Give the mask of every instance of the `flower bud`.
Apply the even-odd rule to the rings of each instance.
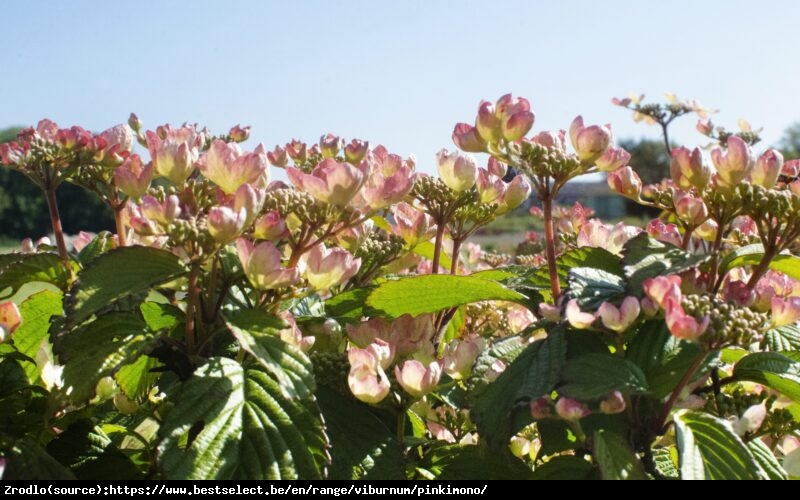
[[[675,206],[676,214],[681,220],[694,227],[701,225],[708,217],[708,211],[704,202],[701,198],[692,195],[683,191],[678,190],[674,192],[673,201]]]
[[[670,275],[668,276],[658,276],[654,278],[648,278],[643,283],[643,289],[647,297],[655,304],[664,309],[667,300],[671,299],[680,304],[682,296],[681,289],[681,278],[677,275]]]
[[[615,192],[634,200],[639,200],[641,196],[642,186],[642,181],[633,169],[629,165],[614,171],[609,172],[607,178],[607,182],[610,188]]]
[[[413,397],[419,398],[430,392],[435,388],[439,381],[442,371],[441,362],[434,360],[426,365],[415,359],[410,359],[395,367],[395,374],[398,382],[405,391]]]
[[[355,397],[365,403],[375,404],[383,400],[390,392],[391,384],[382,368],[375,350],[366,349],[351,349],[348,353],[348,358],[350,365],[350,371],[348,375],[348,386]]]
[[[277,240],[285,237],[288,233],[285,219],[282,218],[279,212],[275,211],[270,211],[255,221],[253,231],[254,238],[268,240]]]
[[[267,157],[269,162],[274,166],[283,168],[287,166],[288,162],[287,152],[283,148],[276,146],[273,151],[267,153]]]
[[[621,148],[617,148],[609,147],[603,155],[595,161],[595,165],[598,167],[598,170],[606,172],[612,172],[623,167],[627,166],[631,156],[627,151]]]
[[[410,247],[414,247],[421,242],[429,240],[434,234],[435,228],[432,218],[428,215],[405,202],[400,202],[393,206],[393,212],[395,223],[394,232],[403,238]]]
[[[216,206],[209,209],[207,225],[210,234],[219,244],[226,244],[234,240],[243,231],[247,218],[247,211],[243,208],[236,212],[232,208],[225,206]]]
[[[142,167],[142,161],[138,154],[132,154],[122,162],[123,163],[114,170],[114,182],[117,188],[130,198],[135,199],[141,198],[147,191],[150,185],[153,174],[153,167],[151,162]]]
[[[535,116],[530,110],[530,104],[528,100],[524,98],[513,98],[511,94],[506,94],[499,99],[496,104],[496,115],[499,120],[501,134],[504,139],[511,142],[516,141],[525,136],[532,127],[534,122]]]
[[[576,421],[589,415],[591,413],[586,406],[574,399],[567,397],[561,397],[556,403],[555,407],[557,415],[561,418],[568,421]]]
[[[305,162],[308,157],[308,152],[306,143],[294,139],[292,142],[286,144],[285,151],[292,159],[296,164],[300,164]]]
[[[497,116],[495,106],[488,101],[482,101],[479,106],[478,113],[476,120],[476,126],[478,133],[482,139],[489,143],[493,144],[499,142],[502,138],[501,121]]]
[[[702,189],[706,187],[709,181],[711,174],[710,168],[704,162],[701,150],[698,147],[691,151],[684,147],[680,147],[672,150],[672,158],[670,166],[671,177],[674,183],[682,189],[688,189],[694,187],[698,189]]]
[[[233,142],[240,143],[245,141],[249,138],[250,134],[251,126],[242,127],[237,124],[229,130],[228,136]]]
[[[608,302],[603,302],[598,310],[598,316],[600,316],[602,324],[607,328],[616,332],[620,333],[626,330],[635,322],[639,315],[640,311],[639,301],[634,297],[626,297],[619,308]]]
[[[522,175],[518,175],[506,186],[505,193],[500,197],[498,208],[495,213],[497,215],[502,215],[515,209],[528,199],[532,189],[528,179]]]
[[[462,380],[468,377],[472,369],[473,364],[482,350],[485,344],[484,340],[478,336],[474,338],[467,338],[460,340],[454,340],[447,344],[444,349],[443,358],[444,372],[452,378],[456,380]]]
[[[755,167],[751,173],[751,183],[762,186],[768,189],[774,187],[782,170],[784,161],[781,153],[773,148],[763,153],[758,159]]]
[[[484,204],[488,204],[496,201],[504,194],[506,186],[502,179],[494,175],[490,174],[487,170],[480,168],[478,172],[477,180],[476,184],[479,196],[480,202]]]
[[[366,157],[369,151],[369,142],[356,139],[353,139],[344,149],[345,158],[348,163],[355,165],[360,164]]]
[[[315,290],[325,290],[342,284],[352,277],[357,273],[361,263],[361,258],[355,258],[345,249],[336,247],[328,249],[321,243],[312,248],[305,257],[305,269],[304,274],[311,288]]]
[[[673,298],[667,298],[664,304],[665,314],[665,321],[670,332],[674,337],[692,342],[697,341],[707,328],[711,319],[707,315],[699,322],[693,317],[686,314],[679,301]]]
[[[263,242],[256,245],[244,238],[239,238],[236,242],[237,253],[242,264],[242,268],[249,281],[256,289],[265,290],[287,287],[297,282],[299,276],[296,268],[284,268],[281,263],[281,253],[272,242]]]
[[[179,217],[181,213],[180,202],[179,198],[175,195],[168,196],[164,202],[160,202],[152,196],[148,195],[142,197],[141,204],[141,212],[145,217],[165,226],[169,225],[172,221]]]
[[[345,206],[354,198],[365,182],[367,166],[364,162],[360,167],[355,167],[347,163],[340,163],[331,158],[321,161],[309,175],[296,168],[287,167],[287,175],[292,183],[299,188],[312,195],[315,199],[338,206]]]
[[[567,320],[573,328],[580,329],[586,329],[590,328],[595,320],[595,316],[589,313],[582,312],[576,299],[571,299],[567,304],[565,311],[565,315]]]
[[[444,148],[437,154],[439,175],[443,182],[451,189],[457,192],[466,191],[475,185],[477,178],[477,167],[473,158],[469,156],[464,156],[456,152],[450,153]]]
[[[7,301],[0,304],[0,343],[5,342],[14,332],[18,328],[22,322],[22,317],[18,307],[13,301]]]
[[[579,116],[575,118],[570,127],[569,134],[572,145],[581,161],[588,163],[592,163],[604,155],[611,142],[612,136],[610,129],[606,126],[593,125],[588,127],[584,126],[583,118]]]
[[[339,137],[329,133],[320,138],[319,145],[323,158],[334,158],[339,152],[344,145],[344,140]]]
[[[626,409],[626,403],[621,391],[614,391],[607,396],[600,404],[600,409],[601,413],[609,415],[621,413]]]
[[[771,322],[774,327],[778,327],[797,322],[800,318],[800,297],[789,297],[785,298],[777,297],[773,297],[771,301]]]
[[[739,183],[747,177],[753,169],[755,162],[754,154],[750,147],[744,140],[737,136],[730,136],[727,140],[727,151],[725,152],[719,147],[712,149],[711,156],[716,168],[720,180],[724,186],[733,186]]]
[[[551,415],[551,401],[549,397],[540,397],[530,402],[530,408],[532,419],[539,420],[547,418]]]
[[[128,124],[133,131],[137,133],[140,131],[143,125],[140,119],[135,113],[131,113],[128,120]]]
[[[457,123],[452,134],[452,139],[458,148],[465,152],[471,152],[475,153],[480,152],[486,152],[488,147],[486,142],[479,134],[477,128],[465,123]]]

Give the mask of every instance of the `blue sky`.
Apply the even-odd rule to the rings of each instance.
[[[311,142],[327,131],[384,144],[394,153],[416,154],[419,167],[430,172],[437,149],[454,147],[449,136],[456,121],[472,122],[480,99],[494,99],[507,92],[529,98],[536,115],[535,130],[567,128],[574,115],[583,114],[588,123],[611,122],[618,137],[658,137],[657,129],[632,122],[629,112],[611,105],[609,99],[636,91],[661,100],[665,90],[722,110],[714,121],[733,129],[740,117],[763,129],[764,146],[776,143],[785,127],[800,120],[799,64],[800,38],[795,35],[800,15],[800,1],[681,0],[530,1],[215,1],[33,1],[3,3],[4,54],[0,82],[0,127],[32,123],[47,116],[62,124],[101,129],[123,121],[134,110],[149,128],[164,123],[199,122],[220,133],[237,122],[253,126],[249,148],[262,141],[270,148],[296,137]],[[673,132],[675,140],[693,145],[704,141],[694,130],[694,119],[686,118]]]

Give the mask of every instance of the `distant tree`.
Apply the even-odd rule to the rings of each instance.
[[[663,141],[646,139],[623,139],[618,144],[632,155],[629,164],[639,176],[644,184],[651,184],[660,182],[664,178],[669,177],[670,157],[667,152]],[[626,213],[634,215],[648,214],[656,217],[658,212],[639,205],[629,200],[626,204]]]
[[[6,167],[0,167],[0,235],[14,239],[21,239],[25,237],[37,238],[50,233],[51,229],[47,206],[44,197],[39,189],[21,173]],[[94,231],[113,230],[114,226],[113,213],[96,196],[82,188],[65,182],[58,189],[57,198],[64,228],[68,234],[74,234],[81,230]],[[14,139],[20,128],[13,127],[0,130],[0,144]]]
[[[796,159],[800,158],[800,121],[791,125],[784,130],[783,135],[778,144],[778,148],[782,153],[786,159]]]

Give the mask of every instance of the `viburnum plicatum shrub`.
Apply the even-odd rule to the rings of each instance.
[[[192,124],[145,131],[137,117],[98,134],[44,120],[0,148],[0,162],[27,175],[48,201],[55,242],[24,240],[22,250],[0,256],[0,450],[3,478],[161,479],[348,478],[782,479],[798,473],[797,437],[800,417],[800,259],[796,258],[800,221],[798,164],[771,150],[755,155],[756,132],[728,133],[704,121],[699,128],[717,143],[710,152],[672,148],[671,179],[643,187],[625,151],[614,146],[610,127],[574,120],[567,131],[530,133],[535,119],[528,100],[505,95],[495,103],[481,102],[474,125],[457,124],[452,139],[463,152],[489,153],[484,167],[469,155],[443,150],[437,156],[438,176],[416,172],[415,161],[361,141],[326,135],[313,145],[294,140],[283,147],[241,150],[250,130],[237,126],[221,136]],[[580,204],[567,208],[554,205],[559,192],[572,178],[604,171],[613,191],[663,213],[644,228],[602,223]],[[117,234],[79,234],[67,245],[54,192],[63,181],[94,191],[115,213]],[[522,205],[533,191],[538,203],[531,211],[544,220],[543,235],[531,231],[514,255],[492,254],[467,241],[477,230]],[[632,98],[614,101],[662,128],[669,149],[668,123],[686,113],[708,113],[695,103],[646,104]],[[290,184],[270,179],[275,168],[284,169]]]

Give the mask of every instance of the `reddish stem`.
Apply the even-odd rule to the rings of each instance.
[[[443,239],[445,227],[444,221],[438,221],[437,224],[437,229],[435,242],[433,259],[432,264],[432,274],[439,274],[439,269],[440,256],[442,249]]]
[[[51,223],[59,254],[60,257],[67,271],[72,275],[72,269],[66,245],[55,193],[55,188],[47,189],[45,191]]]
[[[691,380],[692,377],[699,368],[708,355],[708,352],[703,351],[696,357],[676,387],[675,387],[668,400],[665,404],[659,416],[655,430],[658,434],[662,432],[670,412],[681,393],[686,386]]]
[[[557,272],[556,262],[555,239],[555,233],[553,217],[553,202],[552,197],[549,192],[546,196],[542,196],[545,234],[545,249],[553,296],[554,305],[557,302],[561,294],[560,284]]]

